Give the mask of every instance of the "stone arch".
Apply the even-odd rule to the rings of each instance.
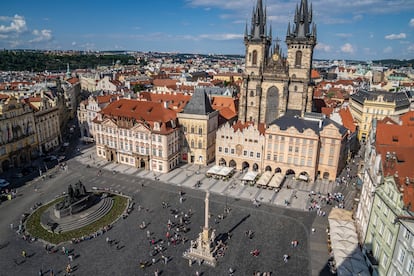
[[[257,65],[257,57],[258,55],[257,50],[253,50],[252,57],[252,65]]]
[[[296,51],[295,58],[295,67],[301,67],[302,63],[302,51]]]
[[[286,175],[295,175],[296,174],[294,170],[293,169],[289,169],[286,171]]]
[[[329,179],[329,172],[324,172],[323,175],[323,179]]]
[[[279,167],[278,166],[275,170],[275,173],[281,173],[282,171],[283,170]]]
[[[224,158],[220,158],[219,161],[219,165],[222,166],[226,166],[227,163],[225,159]]]
[[[251,165],[247,162],[245,160],[242,164],[242,170],[246,170],[244,169],[248,170],[250,166]]]
[[[307,182],[310,181],[310,176],[308,172],[304,171],[303,171],[301,172],[300,172],[298,177],[299,179]]]
[[[253,171],[257,172],[259,168],[258,164],[256,163],[254,163],[252,167]]]
[[[265,171],[272,171],[272,170],[271,166],[266,166],[265,169]]]
[[[266,105],[265,124],[269,124],[278,117],[279,113],[279,94],[280,96],[279,89],[275,86],[273,86],[268,89],[266,99]]]
[[[4,172],[9,170],[11,162],[10,164],[10,160],[7,159],[3,161],[1,165],[2,171]]]
[[[237,166],[237,164],[233,159],[229,161],[229,166],[233,168],[236,168]]]

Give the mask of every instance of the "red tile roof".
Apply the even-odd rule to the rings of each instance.
[[[181,112],[192,97],[191,95],[186,95],[182,93],[171,94],[169,93],[162,93],[162,94],[147,92],[141,92],[140,95],[142,98],[148,101],[160,103],[167,103],[169,109],[173,110],[176,112]]]
[[[412,126],[400,125],[382,121],[378,121],[376,133],[376,148],[378,153],[381,154],[384,176],[394,175],[396,183],[403,195],[403,199],[405,206],[410,205],[411,211],[414,211],[414,142],[414,127]]]
[[[318,71],[314,69],[312,69],[311,74],[311,78],[313,79],[317,79],[321,77]]]
[[[160,128],[160,133],[167,133],[173,130],[173,128],[170,123],[172,121],[176,122],[177,119],[176,112],[166,108],[165,109],[162,103],[151,102],[127,99],[121,99],[111,103],[105,108],[100,113],[106,118],[110,118],[115,119],[122,118],[131,119],[148,124],[153,130],[155,122],[161,123]]]
[[[78,83],[79,81],[79,79],[74,77],[72,78],[70,78],[66,81],[73,85],[74,84]]]
[[[341,117],[343,126],[349,130],[353,133],[356,131],[357,127],[349,108],[347,106],[346,108],[342,108],[339,110],[339,114]]]
[[[236,104],[235,100],[231,97],[225,96],[214,96],[213,99],[212,103],[212,107],[214,110],[218,110],[220,115],[227,120],[229,120],[236,117],[237,115]]]
[[[410,111],[404,114],[405,115],[400,116],[401,121],[402,119],[403,125],[410,126],[414,126],[414,111]]]
[[[237,121],[233,126],[234,132],[239,131],[237,130],[243,131],[243,129],[248,128],[250,126],[255,126],[254,122],[248,122],[242,123],[241,121]],[[265,133],[265,124],[261,123],[257,126],[260,134],[264,135]]]
[[[118,97],[123,97],[119,95],[110,94],[112,95],[108,95],[98,96],[96,98],[97,103],[100,104],[108,103],[117,98]]]

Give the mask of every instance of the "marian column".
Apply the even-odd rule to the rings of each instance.
[[[209,229],[209,191],[206,192],[205,205],[205,218],[204,229]]]

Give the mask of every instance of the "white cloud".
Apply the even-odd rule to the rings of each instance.
[[[362,20],[363,18],[364,17],[360,14],[353,16],[353,20],[357,21],[358,20]]]
[[[393,50],[391,46],[389,46],[383,49],[383,53],[387,54],[392,53],[392,49]]]
[[[402,33],[398,34],[393,34],[387,35],[386,34],[385,39],[391,40],[404,39],[406,38],[406,34],[405,33]]]
[[[414,44],[412,44],[408,47],[407,48],[408,53],[409,52],[413,52],[414,54]]]
[[[32,31],[32,34],[36,37],[31,40],[29,40],[30,43],[39,42],[49,41],[52,40],[52,31],[50,30],[45,29],[41,30],[36,30],[36,29]]]
[[[24,17],[16,14],[14,17],[0,16],[0,21],[5,21],[10,23],[7,25],[3,25],[5,24],[0,25],[0,33],[21,33],[27,30],[26,22]]]
[[[220,40],[227,40],[242,39],[243,37],[243,35],[241,34],[203,34],[198,37],[202,39]]]
[[[341,51],[345,53],[352,54],[356,51],[355,50],[353,46],[349,43],[347,43],[342,46],[341,47]]]
[[[77,44],[76,40],[75,42],[74,40],[71,44],[72,46],[76,46]]]
[[[331,50],[331,46],[323,43],[318,43],[315,48],[315,49],[325,52],[330,52]]]
[[[409,23],[409,26],[414,27],[414,18],[412,18]]]

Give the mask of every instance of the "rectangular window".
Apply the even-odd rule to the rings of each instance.
[[[391,245],[392,239],[392,235],[391,231],[387,229],[387,244],[390,245]]]
[[[271,159],[271,155],[272,154],[268,153],[266,159],[269,160]]]
[[[234,154],[235,152],[234,148],[231,149],[231,154]]]
[[[274,154],[273,156],[273,160],[276,161],[277,161],[277,154]],[[269,157],[269,159],[270,159],[270,158]]]
[[[250,153],[250,157],[253,157],[253,154],[255,153],[251,152]]]
[[[405,258],[406,252],[403,248],[400,248],[399,254],[398,257],[398,261],[401,263],[403,263]]]
[[[243,155],[246,156],[247,156],[247,151],[245,151],[247,150],[243,151]]]
[[[410,233],[407,228],[404,228],[404,238],[407,240],[411,239],[410,238]]]
[[[222,152],[222,147],[219,147],[218,151],[221,152]]]
[[[381,221],[380,220],[379,227],[379,231],[378,231],[381,236],[383,236],[384,230],[384,223]]]
[[[259,158],[260,158],[260,154],[261,153],[257,152],[256,157]]]
[[[383,267],[386,267],[388,262],[388,256],[384,253],[382,258],[382,262],[381,263]]]
[[[228,153],[228,148],[227,147],[224,149],[225,153]]]
[[[293,146],[289,146],[288,151],[291,152],[292,152],[293,148]]]
[[[414,271],[414,259],[410,259],[410,260],[407,265],[406,270],[407,271],[409,275],[413,275]]]

